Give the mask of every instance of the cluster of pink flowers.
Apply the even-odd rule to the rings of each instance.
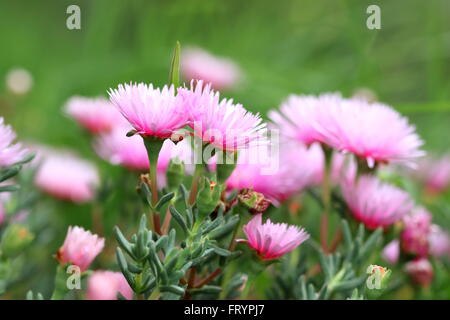
[[[236,150],[246,148],[253,141],[264,135],[265,127],[259,115],[254,115],[246,110],[239,104],[234,104],[232,100],[220,99],[219,93],[211,90],[209,85],[204,86],[200,80],[195,86],[194,81],[190,89],[184,88],[177,88],[177,95],[173,86],[161,89],[155,88],[151,85],[140,84],[120,85],[118,89],[110,90],[111,101],[115,104],[124,116],[138,133],[143,136],[151,136],[166,139],[177,133],[182,128],[189,126],[194,129],[194,135],[200,137],[203,141],[214,145],[225,150]]]
[[[70,263],[79,267],[81,271],[86,271],[95,258],[102,250],[104,246],[105,240],[80,227],[76,226],[74,227],[69,227],[64,243],[57,253],[57,259],[62,264]]]

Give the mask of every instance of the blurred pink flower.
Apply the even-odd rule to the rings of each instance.
[[[258,148],[241,151],[236,168],[226,182],[228,189],[239,189],[250,188],[263,194],[275,204],[279,203],[286,200],[295,194],[310,186],[319,184],[322,179],[323,173],[323,152],[319,145],[312,145],[309,149],[298,145],[282,145],[280,148],[280,153],[268,153],[268,149]],[[252,153],[254,149],[258,158],[252,158]]]
[[[149,160],[142,136],[136,135],[127,138],[126,134],[131,130],[128,126],[120,126],[108,132],[98,135],[94,141],[94,146],[95,150],[100,157],[114,165],[120,165],[132,170],[145,171],[149,169]]]
[[[439,158],[431,157],[427,157],[419,160],[418,165],[418,170],[414,170],[412,174],[422,182],[425,186],[426,190],[432,193],[439,193],[445,191],[450,185],[450,154],[448,154]]]
[[[116,126],[127,122],[113,104],[106,99],[101,97],[95,98],[90,98],[75,96],[68,100],[64,108],[66,114],[75,119],[82,127],[95,134],[109,131]]]
[[[234,104],[232,99],[224,99],[220,100],[219,92],[214,92],[208,84],[204,86],[202,81],[198,81],[197,83],[191,82],[191,89],[183,88],[178,89],[179,94],[183,102],[183,104],[190,118],[190,125],[194,131],[194,135],[201,138],[204,141],[224,150],[233,151],[247,148],[256,143],[265,143],[266,124],[262,122],[262,119],[259,114],[253,114],[245,109],[241,104]]]
[[[154,88],[152,84],[147,85],[142,83],[137,84],[131,84],[119,85],[117,89],[110,89],[109,93],[111,101],[140,135],[145,136],[152,136],[164,139],[168,138],[177,130],[185,126],[188,120],[187,115],[182,105],[175,94],[175,88],[172,86],[164,86],[162,89]]]
[[[110,132],[99,135],[94,142],[94,148],[99,156],[114,165],[121,165],[131,170],[144,171],[149,170],[149,163],[147,151],[142,137],[137,135],[128,138],[125,134],[129,131],[129,127],[118,127]],[[192,149],[188,140],[182,140],[176,144],[169,139],[166,138],[159,154],[157,166],[159,187],[165,187],[165,175],[168,167],[171,160],[181,161],[185,163],[186,172],[192,174],[194,168],[192,158]]]
[[[415,127],[409,124],[408,120],[390,107],[379,103],[370,103],[364,100],[346,99],[337,94],[324,94],[317,97],[313,96],[290,96],[281,106],[279,111],[273,111],[268,114],[283,136],[308,144],[315,142],[321,142],[339,151],[350,152],[367,161],[369,167],[373,167],[377,162],[382,163],[399,162],[410,166],[414,165],[413,160],[425,154],[419,149],[423,143],[415,132]]]
[[[89,266],[95,258],[103,249],[105,240],[96,235],[77,226],[74,227],[70,226],[67,233],[64,243],[57,253],[57,259],[61,264],[70,263],[79,267],[83,271],[87,270]]]
[[[127,299],[130,300],[133,298],[133,291],[126,280],[122,273],[118,272],[106,271],[94,271],[90,276],[88,280],[87,289],[87,300],[117,300],[117,294],[120,293]]]
[[[310,95],[290,95],[281,105],[278,110],[273,110],[268,113],[269,117],[274,124],[274,127],[280,130],[281,136],[291,139],[306,145],[309,145],[315,142],[323,142],[322,136],[316,127],[322,123],[318,117],[320,114],[318,111],[323,109],[325,113],[329,109],[331,105],[339,104],[342,99],[341,94],[330,93],[326,93],[318,96]]]
[[[425,258],[420,258],[407,263],[404,268],[405,272],[409,274],[413,280],[415,282],[420,285],[425,286],[429,286],[433,279],[433,268],[430,262]]]
[[[380,181],[375,177],[368,175],[363,175],[354,181],[345,181],[341,186],[343,196],[355,219],[363,223],[368,229],[375,229],[379,227],[386,227],[400,220],[412,209],[414,204],[406,192],[392,185]]]
[[[419,257],[426,257],[428,253],[429,246],[428,239],[430,232],[432,216],[428,211],[421,207],[415,209],[410,213],[404,216],[403,220],[404,228],[400,235],[401,241],[401,246],[404,252],[406,253],[415,255]]]
[[[319,119],[316,128],[320,135],[319,140],[339,151],[350,152],[367,161],[368,166],[372,167],[377,163],[389,163],[396,162],[405,164],[409,166],[414,166],[414,160],[426,154],[419,149],[423,143],[415,132],[415,127],[409,123],[407,119],[389,106],[378,103],[370,103],[366,101],[353,99],[342,99],[338,103],[330,104],[328,108],[318,109],[317,119]]]
[[[391,264],[396,264],[398,261],[400,254],[400,244],[399,240],[394,240],[385,246],[385,247],[382,252],[382,256],[384,260]]]
[[[430,232],[428,237],[429,245],[429,251],[430,255],[438,258],[446,255],[449,256],[450,254],[450,235],[446,231],[442,230],[439,226],[435,225],[431,225]]]
[[[35,178],[35,184],[45,192],[55,197],[73,202],[80,203],[91,201],[95,195],[95,189],[99,183],[99,178],[97,170],[93,164],[68,153],[53,154],[49,153],[43,160],[37,170]]]
[[[18,162],[22,160],[27,156],[28,150],[24,149],[20,143],[13,143],[16,138],[16,133],[12,129],[10,125],[4,125],[4,119],[0,116],[0,167],[6,167]]]
[[[225,90],[234,87],[238,83],[241,78],[241,71],[237,64],[230,59],[215,56],[202,49],[194,47],[188,47],[182,51],[181,60],[181,71],[184,79],[188,81],[195,80],[202,80],[206,83],[210,83],[216,90]]]
[[[309,238],[309,234],[305,230],[293,225],[288,225],[284,223],[273,223],[268,219],[263,225],[262,220],[262,214],[256,214],[244,227],[244,232],[247,238],[248,239],[240,239],[241,242],[247,242],[250,247],[256,250],[257,253],[262,260],[267,260],[279,258],[288,252],[294,249]]]

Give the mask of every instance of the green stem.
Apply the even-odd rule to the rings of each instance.
[[[322,193],[323,213],[321,219],[320,236],[322,248],[327,252],[328,250],[328,228],[329,218],[331,206],[331,191],[330,180],[331,166],[332,150],[328,146],[324,145],[323,146],[325,156],[324,173],[322,184]]]
[[[150,179],[150,190],[152,195],[151,204],[151,212],[154,231],[161,235],[160,218],[159,213],[156,212],[155,207],[158,202],[158,194],[157,171],[157,165],[159,154],[163,144],[164,140],[158,138],[152,137],[143,137],[149,160],[150,166],[149,164],[150,172],[149,171]]]

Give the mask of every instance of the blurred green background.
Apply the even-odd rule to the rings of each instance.
[[[76,94],[91,96],[106,95],[106,90],[122,82],[141,81],[163,84],[166,80],[171,53],[177,39],[184,45],[197,45],[221,56],[228,56],[236,61],[245,72],[245,82],[234,91],[225,93],[253,111],[265,112],[277,106],[288,93],[317,93],[327,91],[340,91],[349,96],[358,88],[369,88],[376,93],[381,101],[391,104],[412,118],[427,143],[426,148],[442,150],[448,147],[450,98],[450,0],[341,0],[337,1],[265,0],[189,0],[146,1],[92,0],[4,1],[0,3],[0,44],[0,76],[4,76],[12,67],[22,67],[30,71],[34,79],[34,87],[28,95],[19,99],[11,99],[3,94],[0,112],[13,124],[21,139],[39,141],[54,145],[69,145],[79,149],[86,155],[92,155],[89,144],[79,137],[82,132],[73,121],[62,114],[61,108],[67,97]],[[366,26],[366,9],[371,3],[381,6],[382,30],[368,30]],[[66,29],[67,8],[72,3],[81,7],[81,30]],[[3,80],[0,89],[6,89]]]

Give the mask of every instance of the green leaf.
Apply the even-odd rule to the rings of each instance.
[[[169,77],[169,83],[175,86],[175,90],[178,86],[179,88],[180,72],[180,54],[181,48],[180,43],[181,42],[177,41],[175,47],[171,63]]]
[[[171,206],[169,209],[171,214],[174,219],[180,226],[185,234],[189,233],[188,232],[188,228],[186,222],[186,221],[182,215],[178,212],[174,206]]]
[[[162,208],[162,206],[171,200],[172,200],[175,195],[175,194],[173,191],[162,196],[155,207],[155,210],[158,211]]]

